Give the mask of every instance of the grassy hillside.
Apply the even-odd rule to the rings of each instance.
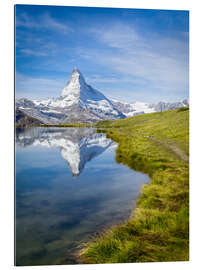
[[[174,261],[184,261],[189,259],[189,166],[188,162],[189,150],[189,108],[182,108],[182,109],[157,113],[139,115],[131,118],[114,121],[102,121],[97,124],[98,132],[106,132],[107,136],[120,144],[116,151],[116,158],[117,162],[125,164],[131,168],[149,175],[151,179],[150,184],[143,186],[140,197],[136,203],[136,207],[129,220],[121,226],[117,226],[103,233],[97,238],[88,243],[79,254],[81,262],[86,263],[106,263],[139,262]]]

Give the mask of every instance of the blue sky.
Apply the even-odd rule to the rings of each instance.
[[[20,5],[16,5],[16,98],[25,97],[33,99],[39,99],[59,96],[70,76],[75,65],[83,74],[89,84],[109,97],[131,102],[136,101],[152,102],[165,101],[178,101],[188,97],[189,93],[189,15],[188,11],[149,10],[135,9],[102,8]]]

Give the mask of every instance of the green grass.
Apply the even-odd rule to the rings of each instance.
[[[124,164],[135,170],[148,174],[151,179],[150,184],[143,186],[140,197],[136,203],[136,207],[128,221],[122,225],[114,227],[105,232],[101,232],[100,236],[87,243],[79,254],[80,261],[84,263],[106,263],[139,262],[176,261],[184,261],[189,260],[189,166],[188,162],[189,148],[189,109],[182,109],[158,113],[145,114],[126,119],[114,121],[104,121],[97,123],[98,132],[106,132],[107,136],[115,141],[119,143],[116,153],[116,162]]]

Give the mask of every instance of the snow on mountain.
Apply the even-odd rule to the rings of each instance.
[[[184,100],[179,102],[163,102],[163,101],[156,104],[151,104],[150,107],[154,109],[154,110],[158,112],[163,111],[177,109],[182,107],[189,106],[189,100],[187,99]]]
[[[182,107],[189,106],[189,101],[190,100],[186,99],[180,102],[160,102],[156,104],[140,102],[136,102],[130,103],[119,101],[115,99],[111,99],[111,100],[115,107],[119,110],[127,117],[135,116],[135,115],[139,114],[148,113],[159,112],[169,110],[177,109]]]
[[[66,160],[69,167],[72,172],[73,176],[76,177],[81,173],[84,168],[86,163],[97,156],[104,152],[108,148],[115,144],[111,140],[106,138],[105,134],[97,133],[93,129],[81,128],[70,128],[66,129],[62,128],[32,128],[24,132],[17,134],[16,141],[17,145],[20,145],[25,147],[31,145],[40,145],[46,147],[56,147],[60,149],[62,157]]]
[[[122,117],[122,115],[113,105],[109,99],[105,97],[102,93],[97,90],[93,89],[90,85],[86,84],[85,80],[83,76],[80,71],[76,68],[74,68],[72,75],[69,81],[66,86],[62,91],[60,100],[55,101],[55,104],[52,104],[52,106],[59,106],[63,107],[64,105],[68,106],[79,105],[81,108],[89,110],[96,114],[101,113],[105,116],[103,117],[108,116],[111,118],[118,118]]]
[[[126,117],[113,105],[111,101],[100,92],[94,89],[86,83],[84,78],[80,71],[76,68],[74,68],[70,79],[59,97],[55,99],[48,99],[39,101],[35,100],[21,99],[16,102],[16,106],[22,110],[24,110],[28,115],[36,118],[46,123],[50,123],[79,122],[89,122],[106,119],[111,120],[122,118]]]
[[[150,103],[139,102],[129,103],[120,101],[113,99],[111,100],[115,107],[121,111],[126,117],[130,117],[139,114],[146,113],[150,113],[155,112],[155,110],[154,108],[150,108]]]

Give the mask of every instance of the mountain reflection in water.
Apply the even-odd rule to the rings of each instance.
[[[16,262],[17,266],[68,264],[78,263],[76,254],[83,243],[90,240],[95,235],[114,225],[125,221],[129,216],[136,200],[140,193],[141,186],[149,181],[149,176],[130,169],[126,166],[115,163],[115,149],[117,144],[106,138],[105,134],[97,134],[94,129],[84,128],[34,128],[16,133],[16,163],[15,169],[16,177],[15,182],[16,226],[15,230],[16,248]],[[77,181],[73,181],[74,176],[78,177]]]
[[[77,178],[84,168],[86,163],[97,156],[101,154],[108,148],[111,146],[115,146],[117,144],[106,138],[105,134],[95,133],[95,130],[90,128],[38,128],[32,128],[16,134],[16,143],[22,147],[33,145],[39,145],[49,147],[56,147],[60,148],[61,155],[67,162],[70,169],[72,173],[73,177]]]

